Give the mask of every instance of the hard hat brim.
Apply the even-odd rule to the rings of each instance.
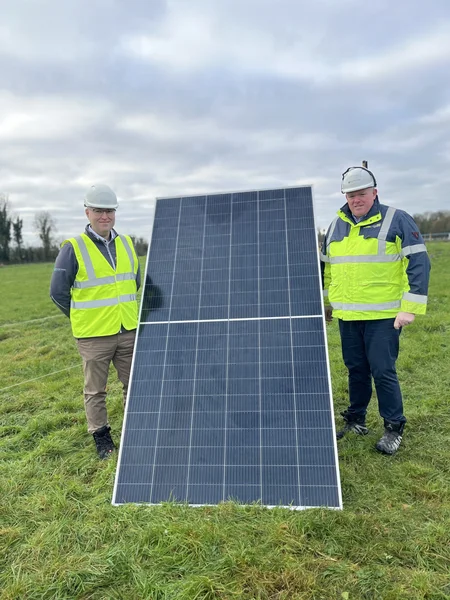
[[[376,186],[370,185],[365,184],[361,186],[354,186],[350,188],[344,190],[342,186],[341,191],[342,194],[346,194],[351,192],[358,191],[366,189],[374,188]]]
[[[109,209],[109,208],[113,209],[117,209],[119,205],[118,202],[115,205],[98,203],[92,203],[85,201],[84,206],[87,208],[100,208]]]

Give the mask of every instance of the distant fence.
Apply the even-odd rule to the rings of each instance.
[[[443,232],[441,233],[423,233],[422,236],[425,242],[426,241],[438,240],[445,241],[450,241],[450,232]]]

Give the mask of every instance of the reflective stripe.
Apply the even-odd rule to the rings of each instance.
[[[75,281],[73,285],[74,288],[85,289],[99,286],[108,284],[112,284],[118,281],[132,280],[136,279],[135,273],[123,273],[116,276],[111,276],[100,278],[95,278],[90,281]]]
[[[136,279],[136,275],[132,272],[120,274],[116,276],[111,276],[100,278],[96,277],[92,259],[89,253],[85,242],[82,236],[77,236],[75,239],[77,242],[82,256],[88,277],[88,281],[75,281],[73,285],[74,288],[85,289],[103,285],[115,283],[117,281],[131,280]],[[130,266],[133,271],[135,267],[135,263],[133,254],[127,239],[123,235],[118,236],[121,240],[127,253],[130,262]]]
[[[75,281],[73,285],[74,288],[84,289],[94,287],[101,285],[110,284],[115,283],[115,276],[109,276],[107,277],[99,278],[95,278],[89,281]]]
[[[378,254],[383,256],[386,252],[386,239],[396,211],[396,209],[390,206],[387,211],[379,232],[378,237]]]
[[[344,256],[329,257],[329,262],[332,264],[359,263],[380,263],[393,262],[401,260],[401,255],[397,254],[390,254],[386,255],[374,255]]]
[[[325,255],[322,253],[320,253],[320,260],[323,262],[330,262],[330,261],[329,257]]]
[[[331,303],[332,308],[337,310],[352,311],[372,311],[385,310],[397,308],[401,307],[401,301],[393,301],[391,302],[369,304],[353,303],[355,304],[337,303]]]
[[[404,300],[421,304],[427,304],[427,297],[426,295],[422,295],[414,294],[409,292],[405,292],[403,295],[403,300]]]
[[[97,308],[116,305],[120,303],[124,303],[129,302],[136,301],[136,294],[127,294],[119,297],[106,299],[89,301],[77,302],[71,301],[71,309],[84,309]]]
[[[116,281],[122,281],[131,280],[135,280],[136,278],[136,274],[135,276],[134,272],[130,272],[132,273],[123,273],[116,275]]]
[[[134,261],[134,257],[131,249],[127,239],[122,235],[117,236],[119,237],[123,244],[129,258],[131,269],[134,270],[135,265]]]
[[[404,247],[401,252],[402,257],[405,257],[412,254],[423,252],[427,252],[427,248],[425,244],[416,244],[418,245]]]
[[[334,231],[335,228],[338,221],[340,217],[338,215],[333,221],[330,226],[329,232],[327,236],[326,252],[327,251],[328,251]]]
[[[89,280],[95,279],[95,272],[92,260],[90,256],[86,245],[84,240],[81,236],[77,236],[75,239],[77,242],[83,259],[87,274]]]
[[[328,297],[329,293],[328,289],[324,290],[323,291],[323,297]]]

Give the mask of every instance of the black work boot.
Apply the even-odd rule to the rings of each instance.
[[[110,427],[106,425],[101,428],[93,433],[93,435],[96,445],[99,458],[103,460],[109,458],[112,453],[116,448],[110,434]]]
[[[400,423],[385,421],[384,422],[385,429],[384,434],[381,439],[377,442],[376,447],[377,450],[385,454],[392,455],[397,451],[400,445],[402,440],[402,436],[405,424],[404,422]]]
[[[344,428],[336,433],[336,438],[339,440],[343,438],[347,433],[352,432],[358,435],[368,435],[368,429],[365,424],[365,416],[356,415],[352,414],[347,411],[344,411],[340,413],[343,417],[345,422]]]

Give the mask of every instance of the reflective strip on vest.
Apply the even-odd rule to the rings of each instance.
[[[404,300],[421,304],[427,304],[427,298],[429,298],[425,295],[421,295],[415,294],[409,292],[405,292],[403,295],[403,300]]]
[[[320,260],[323,262],[330,262],[330,261],[329,257],[322,253],[320,253]]]
[[[136,278],[135,272],[119,274],[115,276],[111,276],[100,278],[96,277],[93,263],[85,242],[82,236],[78,236],[74,239],[77,241],[84,263],[88,277],[88,281],[75,281],[73,285],[74,288],[85,289],[108,284],[112,284],[118,281],[132,280]],[[119,237],[123,244],[128,256],[130,263],[133,270],[135,265],[133,254],[128,242],[124,236],[120,235],[116,237]]]
[[[393,309],[401,307],[401,301],[391,301],[393,302],[377,303],[370,304],[354,303],[340,303],[332,302],[331,305],[335,310],[354,311],[379,311]]]
[[[83,259],[87,274],[89,280],[93,280],[96,279],[94,267],[86,245],[84,240],[82,236],[77,236],[75,239],[78,244]]]
[[[387,263],[399,261],[403,258],[404,254],[386,254],[387,236],[393,220],[396,210],[395,208],[389,207],[386,214],[377,236],[378,240],[378,251],[377,255],[335,256],[337,257],[330,257],[321,255],[320,257],[323,262],[329,262],[333,264],[360,263]],[[332,234],[336,225],[338,217],[332,224],[330,228],[330,235]]]
[[[328,297],[329,293],[328,289],[324,290],[323,291],[323,297]]]
[[[75,281],[73,285],[74,288],[84,289],[89,288],[96,287],[101,285],[112,284],[118,281],[133,280],[136,278],[134,273],[123,273],[115,276],[111,276],[100,278],[95,278],[94,280],[86,281]]]
[[[401,252],[403,258],[404,257],[405,257],[412,254],[423,252],[427,252],[427,249],[425,244],[416,244],[418,245],[404,247]]]
[[[328,262],[332,264],[359,263],[380,263],[393,262],[401,260],[401,255],[397,254],[390,254],[386,255],[374,255],[342,256],[330,257]]]
[[[133,270],[135,265],[134,258],[134,257],[131,249],[127,240],[123,235],[119,235],[118,237],[119,237],[123,244],[127,253],[131,267],[132,267]]]
[[[136,294],[127,294],[119,297],[97,300],[78,302],[71,301],[71,309],[84,309],[97,308],[116,305],[122,303],[136,301]]]
[[[395,208],[389,207],[387,211],[380,229],[378,235],[378,255],[385,255],[386,251],[386,241],[388,232],[393,220],[396,210]]]

